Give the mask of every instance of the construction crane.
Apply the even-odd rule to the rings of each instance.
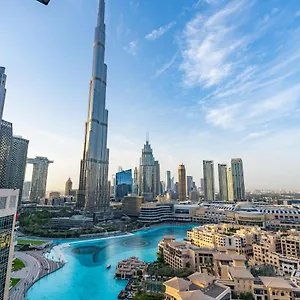
[[[50,1],[51,0],[36,0],[39,2],[45,5],[48,5]]]

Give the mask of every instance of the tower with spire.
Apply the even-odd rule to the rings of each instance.
[[[105,50],[105,26],[104,22],[105,6],[104,0],[99,0],[99,10],[95,32],[92,71],[92,76],[90,82],[88,108],[88,114],[87,121],[85,125],[85,137],[83,154],[83,158],[81,161],[78,196],[78,206],[83,208],[88,212],[101,212],[106,211],[109,207],[108,175],[109,155],[109,151],[107,147],[108,111],[105,107],[106,97],[107,66],[104,62]]]
[[[151,146],[149,142],[149,135],[147,132],[146,140],[146,144],[145,142],[144,147],[142,150],[142,155],[140,159],[140,162],[138,174],[138,190],[139,196],[143,196],[145,201],[150,201],[154,200],[159,193],[160,189],[159,190],[160,184],[160,169],[159,162],[155,160]]]

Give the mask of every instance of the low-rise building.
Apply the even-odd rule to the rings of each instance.
[[[137,278],[137,277],[145,275],[147,270],[147,263],[141,261],[136,257],[130,257],[130,258],[123,260],[119,262],[116,268],[115,278],[120,279],[125,279]]]
[[[137,196],[125,196],[122,201],[122,212],[127,215],[130,216],[137,217],[139,216],[143,201],[143,197]]]
[[[164,281],[166,300],[191,300],[195,299],[208,300],[231,300],[231,293],[230,288],[221,284],[216,281],[215,277],[207,275],[202,273],[196,272],[188,277],[188,280],[176,277],[175,277],[165,282]]]
[[[92,228],[94,224],[93,218],[87,217],[80,215],[74,215],[70,217],[57,217],[51,218],[51,219],[48,224],[44,226],[46,228],[60,230],[67,230],[77,228]]]
[[[236,225],[232,224],[212,224],[210,225],[205,225],[193,228],[193,229],[188,231],[188,237],[191,241],[191,243],[199,247],[212,248],[226,248],[235,250],[237,254],[252,255],[253,251],[252,244],[256,242],[260,233],[260,229],[256,227],[252,227]]]

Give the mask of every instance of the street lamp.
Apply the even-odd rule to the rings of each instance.
[[[39,2],[45,5],[48,5],[50,1],[51,0],[36,0]]]

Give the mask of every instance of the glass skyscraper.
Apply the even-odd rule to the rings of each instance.
[[[19,191],[17,190],[1,189],[0,192],[0,300],[4,300],[8,299],[8,294],[10,285],[11,271],[12,262],[13,254],[13,240],[15,224],[15,219],[17,203],[17,199]]]
[[[132,170],[130,169],[128,170],[124,170],[120,172],[116,173],[116,192],[115,199],[118,201],[122,199],[126,196],[132,193],[132,186],[133,182],[132,175]]]
[[[244,178],[243,167],[243,163],[241,158],[235,158],[231,160],[232,176],[233,183],[234,199],[236,201],[246,200],[245,199],[245,189]]]
[[[219,185],[219,200],[224,201],[228,201],[228,176],[227,165],[225,164],[218,164]]]
[[[13,132],[12,123],[3,120],[1,121],[0,134],[0,188],[8,188],[9,184],[9,173],[11,158],[12,146],[13,136]]]
[[[50,163],[54,162],[47,159],[49,158],[43,157],[37,157],[33,159],[31,158],[30,158],[26,161],[30,164],[33,164],[33,168],[31,184],[30,199],[32,201],[37,201],[42,198],[45,197],[48,172],[48,168]]]
[[[93,213],[107,211],[110,205],[109,199],[108,182],[109,151],[107,147],[108,111],[105,107],[106,95],[107,66],[104,62],[105,50],[105,25],[104,21],[105,9],[105,5],[104,0],[99,0],[99,9],[96,30],[95,28],[94,44],[93,65],[92,76],[90,82],[89,99],[88,116],[85,128],[85,137],[83,157],[81,162],[78,197],[77,202],[78,207],[84,207],[85,211]]]
[[[18,136],[14,136],[12,145],[11,158],[9,174],[9,188],[15,188],[19,189],[19,194],[18,205],[22,204],[21,203],[23,187],[26,168],[27,160],[27,154],[29,141],[23,138]]]
[[[2,120],[3,112],[5,100],[6,92],[6,87],[5,89],[6,82],[6,78],[5,69],[4,67],[0,67],[0,123]]]
[[[208,201],[214,201],[215,197],[214,177],[214,165],[213,161],[209,160],[204,160],[203,162],[203,166],[204,184],[204,199]]]

